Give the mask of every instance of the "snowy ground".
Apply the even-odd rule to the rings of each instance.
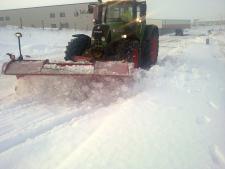
[[[15,77],[0,76],[0,169],[85,169],[89,168],[100,169],[110,168],[115,169],[225,169],[225,163],[225,48],[225,31],[217,28],[209,36],[207,32],[208,28],[196,28],[189,31],[187,36],[181,37],[176,37],[172,35],[162,36],[160,40],[160,48],[158,64],[145,74],[146,76],[140,80],[132,87],[120,86],[118,92],[112,91],[99,82],[83,88],[91,93],[86,99],[78,100],[72,97],[65,98],[61,97],[53,98],[45,97],[55,81],[43,80],[45,86],[36,97],[22,89],[23,93],[15,94],[15,87],[24,87],[21,81],[17,82]],[[30,55],[35,58],[63,59],[64,47],[74,31],[40,30],[39,29],[23,29],[22,48],[24,55]],[[18,53],[17,46],[17,41],[13,34],[17,31],[22,31],[9,27],[0,29],[0,66],[8,59],[4,54],[8,52]],[[60,95],[61,86],[53,92],[56,96]],[[210,37],[210,45],[205,45],[205,39]],[[97,92],[91,90],[92,86]]]

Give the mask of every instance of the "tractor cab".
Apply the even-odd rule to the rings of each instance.
[[[136,21],[140,23],[140,22],[145,21],[146,11],[146,3],[145,1],[141,2],[133,1],[109,1],[95,6],[94,9],[94,17],[93,22],[96,24],[109,24],[109,25],[115,22],[129,23]]]
[[[124,59],[124,57],[114,58],[108,56],[128,56],[127,54],[128,48],[132,47],[134,43],[140,43],[143,34],[143,30],[146,23],[145,21],[146,11],[146,2],[140,2],[127,0],[125,1],[109,1],[102,3],[100,3],[94,7],[93,11],[94,15],[93,21],[94,25],[92,33],[92,46],[95,51],[91,53],[98,53],[97,57],[98,56],[107,56],[107,59],[118,60]],[[125,53],[123,49],[126,49]]]
[[[127,23],[132,22],[132,21],[134,18],[134,14],[132,6],[132,4],[126,3],[121,3],[117,4],[111,3],[113,4],[109,4],[103,7],[104,13],[102,14],[106,14],[101,16],[103,17],[102,19],[103,23],[110,24],[114,22],[118,22]]]
[[[95,40],[98,40],[95,38],[101,29],[103,33],[104,31],[104,37],[107,41],[107,43],[111,42],[115,42],[121,39],[132,38],[134,38],[139,39],[141,35],[140,34],[140,29],[143,24],[145,24],[146,8],[146,2],[128,1],[110,1],[97,5],[94,9],[94,20],[93,18],[94,26],[93,33],[92,35]]]

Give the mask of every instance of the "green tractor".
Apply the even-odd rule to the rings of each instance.
[[[153,65],[157,62],[158,52],[159,34],[158,27],[154,25],[146,25],[146,1],[139,2],[132,0],[123,0],[121,1],[115,0],[102,3],[101,1],[94,5],[90,6],[89,10],[93,11],[94,16],[93,20],[94,24],[91,37],[83,34],[79,34],[73,35],[74,39],[69,42],[65,52],[65,60],[69,60],[76,61],[80,59],[80,57],[84,57],[89,59],[89,61],[116,61],[133,62],[135,68],[149,69]]]

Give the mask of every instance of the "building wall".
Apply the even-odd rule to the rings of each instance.
[[[155,19],[147,18],[146,23],[148,24],[152,24],[156,25],[161,29],[187,29],[191,27],[191,20],[187,20],[173,19]]]
[[[54,28],[68,28],[77,29],[88,30],[92,29],[93,25],[92,21],[93,17],[93,14],[88,13],[88,3],[82,3],[78,4],[60,5],[42,7],[26,8],[20,9],[4,10],[0,10],[0,26],[12,25],[22,27],[33,27]]]
[[[225,25],[225,20],[218,20],[208,21],[194,20],[193,25],[194,26],[205,26],[220,25]]]

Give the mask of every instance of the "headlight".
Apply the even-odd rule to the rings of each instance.
[[[102,37],[101,40],[104,41],[105,41],[105,37]]]
[[[136,18],[136,22],[142,23],[140,22],[142,22],[141,18]]]
[[[121,36],[121,38],[126,39],[127,37],[127,35],[125,34]]]

